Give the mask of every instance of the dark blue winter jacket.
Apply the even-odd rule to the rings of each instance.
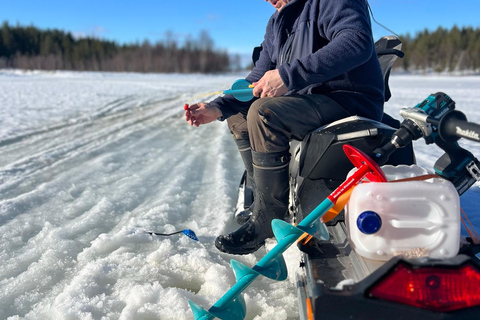
[[[246,79],[251,82],[258,81],[267,70],[278,69],[281,77],[289,91],[286,95],[299,94],[325,94],[337,102],[353,115],[358,115],[378,120],[382,118],[384,98],[384,83],[374,45],[367,5],[365,0],[292,0],[279,12],[275,12],[269,20],[262,45],[263,49],[255,66]],[[221,109],[224,119],[249,107],[253,101],[240,103],[229,94],[211,102]]]

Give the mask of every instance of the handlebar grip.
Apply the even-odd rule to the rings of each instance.
[[[461,138],[463,138],[474,141],[480,142],[480,125],[472,122],[468,122],[466,116],[461,112],[456,110],[452,110],[445,115],[441,120],[438,127],[439,129],[439,134],[442,139],[446,141],[455,141]]]

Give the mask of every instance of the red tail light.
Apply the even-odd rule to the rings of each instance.
[[[435,267],[413,268],[405,264],[399,264],[383,279],[369,290],[368,295],[375,298],[401,303],[440,312],[446,312],[480,305],[480,271],[472,265],[468,264],[462,266],[456,269],[441,267]]]

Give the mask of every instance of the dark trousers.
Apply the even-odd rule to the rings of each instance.
[[[249,109],[228,118],[227,122],[234,139],[239,140],[244,140],[249,139],[253,151],[264,153],[286,152],[289,148],[289,141],[293,139],[301,140],[310,132],[321,126],[346,117],[351,116],[348,112],[337,103],[325,95],[313,94],[306,94],[268,98],[262,98],[253,102]]]

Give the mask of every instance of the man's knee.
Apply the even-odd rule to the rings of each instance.
[[[265,153],[283,151],[288,148],[288,133],[283,128],[282,120],[275,110],[278,109],[278,98],[263,98],[254,102],[251,106],[247,116],[248,128],[252,150]]]
[[[227,120],[228,127],[233,136],[234,140],[241,139],[248,139],[248,129],[247,124],[246,117],[240,113],[237,113],[239,114],[229,117]]]
[[[250,126],[254,124],[267,123],[272,121],[276,116],[273,110],[272,110],[276,104],[275,102],[276,98],[263,98],[255,101],[251,106],[248,112],[247,117],[247,121]]]

